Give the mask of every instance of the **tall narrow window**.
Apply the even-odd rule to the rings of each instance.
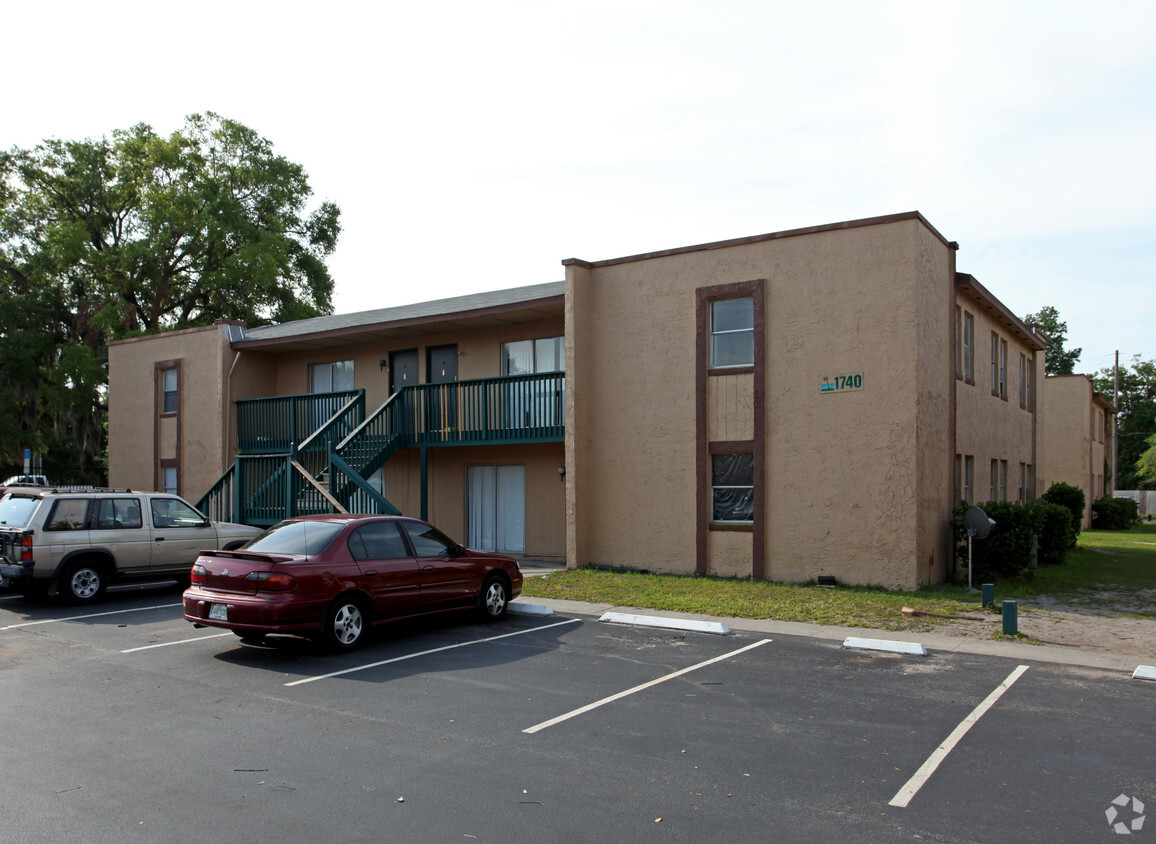
[[[163,492],[171,494],[179,494],[178,469],[176,466],[166,466],[162,468],[163,478]]]
[[[999,337],[993,332],[991,335],[991,379],[990,387],[993,395],[999,395]]]
[[[754,469],[753,454],[749,453],[712,455],[712,495],[713,499],[712,520],[716,522],[733,522],[746,523],[753,522],[754,514]]]
[[[1019,404],[1021,408],[1027,408],[1027,360],[1025,355],[1021,354],[1019,357]]]
[[[969,503],[973,503],[974,477],[974,456],[967,454],[964,458],[963,487],[961,493],[962,500]]]
[[[990,474],[989,497],[989,501],[994,501],[999,500],[999,463],[998,459],[991,459],[990,464]]]
[[[1008,460],[1000,460],[999,490],[999,500],[1007,500],[1008,468]]]
[[[1018,501],[1022,504],[1027,502],[1027,463],[1019,463],[1019,486]]]
[[[964,311],[963,320],[963,379],[969,383],[974,383],[974,316],[970,313]]]
[[[962,333],[962,311],[961,307],[957,305],[955,311],[955,323],[954,327],[955,339],[955,373],[957,378],[962,378],[963,370],[962,362],[963,356]]]
[[[1008,383],[1008,345],[1006,340],[1001,339],[999,347],[999,396],[1004,399],[1009,398]]]
[[[754,362],[754,318],[753,296],[711,301],[711,368],[752,366]]]
[[[179,371],[175,368],[163,370],[161,374],[162,382],[163,398],[162,413],[177,413],[179,405]]]

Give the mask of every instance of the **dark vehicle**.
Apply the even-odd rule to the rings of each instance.
[[[280,522],[238,550],[203,552],[191,570],[191,586],[183,595],[184,617],[196,626],[228,628],[247,643],[259,643],[268,634],[290,634],[315,638],[331,649],[344,650],[360,646],[369,627],[419,615],[475,608],[484,620],[502,618],[510,600],[521,593],[522,575],[513,557],[467,550],[424,521],[403,517],[353,515],[304,516]]]

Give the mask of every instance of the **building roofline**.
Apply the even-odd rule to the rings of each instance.
[[[956,289],[965,291],[975,300],[986,308],[995,318],[1037,351],[1045,350],[1045,344],[1043,336],[1014,315],[1007,307],[970,274],[957,272],[955,276]]]
[[[719,241],[591,262],[576,258],[562,260],[564,266],[574,265],[589,268],[597,268],[670,256],[744,245],[803,235],[913,220],[919,221],[948,248],[958,249],[958,244],[947,240],[918,210],[895,214],[866,218]]]
[[[237,320],[219,319],[210,325],[196,326],[180,329],[164,330],[157,332],[109,341],[106,345],[110,347],[153,339],[163,336],[170,337],[207,331],[217,328],[222,325],[235,326],[244,326],[243,322]]]

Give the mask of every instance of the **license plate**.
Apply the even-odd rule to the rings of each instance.
[[[212,604],[210,609],[209,618],[220,620],[227,620],[227,605],[223,604]]]

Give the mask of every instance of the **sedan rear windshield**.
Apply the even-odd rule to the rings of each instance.
[[[315,555],[323,552],[345,528],[344,524],[321,521],[288,521],[279,523],[256,537],[243,547],[244,550],[301,555]]]
[[[42,499],[35,497],[23,497],[9,494],[0,500],[0,525],[4,526],[25,527],[28,523],[36,509]]]

